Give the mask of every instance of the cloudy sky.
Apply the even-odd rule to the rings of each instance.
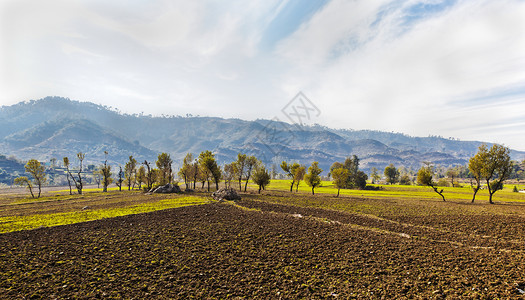
[[[287,120],[282,110],[300,91],[321,111],[309,121],[336,128],[365,129],[400,132],[417,136],[440,135],[446,137],[503,143],[516,149],[525,150],[525,1],[515,0],[405,0],[301,0],[203,1],[149,0],[2,0],[0,4],[0,105],[10,105],[21,101],[53,95],[112,106],[128,113],[216,116],[249,119],[263,118]]]

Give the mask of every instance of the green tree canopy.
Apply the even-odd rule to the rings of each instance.
[[[394,184],[398,182],[399,180],[400,173],[397,169],[393,164],[391,164],[386,167],[385,166],[384,174],[386,178],[386,182],[390,184]]]
[[[31,174],[34,179],[35,182],[38,187],[38,194],[37,198],[40,198],[41,194],[41,188],[42,186],[46,181],[45,166],[41,164],[38,160],[34,159],[30,159],[25,166],[25,170],[30,174]]]
[[[320,186],[321,182],[320,174],[321,174],[323,170],[319,168],[318,163],[316,160],[308,169],[308,173],[306,174],[304,179],[308,186],[312,187],[312,193],[314,196],[314,189],[319,186]]]
[[[258,188],[258,193],[260,193],[261,189],[265,189],[265,188],[270,182],[271,175],[270,174],[265,167],[261,162],[258,162],[254,168],[254,170],[252,178],[253,182],[258,185],[259,189]]]
[[[157,158],[156,165],[160,173],[160,184],[163,185],[167,184],[172,182],[172,165],[173,161],[168,153],[160,153]]]
[[[348,180],[349,175],[349,171],[346,169],[342,167],[335,169],[331,172],[332,174],[333,182],[334,186],[338,189],[337,197],[339,197],[340,191],[340,189],[345,187]]]
[[[433,170],[431,166],[425,166],[427,167],[423,167],[418,171],[417,176],[417,183],[420,185],[428,186],[430,187],[437,193],[442,197],[443,201],[446,201],[444,196],[443,193],[443,189],[439,192],[436,184],[433,180]]]

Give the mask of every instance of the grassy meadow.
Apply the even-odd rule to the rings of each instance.
[[[525,194],[513,192],[513,185],[506,185],[504,189],[494,195],[495,205],[488,205],[488,193],[485,189],[478,192],[475,205],[465,206],[472,200],[472,191],[469,186],[444,188],[447,202],[443,203],[437,194],[429,187],[396,185],[369,185],[375,189],[363,190],[355,190],[341,189],[339,198],[335,197],[337,190],[330,181],[323,181],[321,186],[315,189],[315,196],[311,197],[311,188],[301,181],[297,193],[295,188],[289,193],[291,180],[272,180],[270,184],[258,199],[270,202],[307,207],[317,207],[364,214],[381,215],[394,213],[415,215],[422,214],[447,214],[453,211],[458,214],[483,211],[490,213],[502,212],[501,206],[525,202]],[[43,197],[36,199],[30,198],[28,194],[0,195],[0,233],[69,224],[140,213],[144,213],[171,208],[208,203],[212,200],[207,192],[197,192],[190,195],[146,195],[137,190],[119,192],[117,187],[111,187],[108,193],[103,193],[101,188],[84,189],[84,195],[69,195],[69,189],[62,189],[44,193]],[[248,185],[250,194],[254,194],[258,187],[251,183]],[[383,205],[386,200],[391,205]],[[517,188],[524,188],[523,184]]]

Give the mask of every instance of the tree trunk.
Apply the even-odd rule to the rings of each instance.
[[[210,189],[210,183],[208,179],[207,181],[207,190],[209,193]]]
[[[490,204],[494,204],[492,200],[492,196],[494,192],[492,191],[490,183],[488,179],[486,180],[487,186],[487,187],[489,194],[489,202]]]
[[[245,183],[244,192],[248,191],[247,190],[247,187],[249,180],[249,176]]]
[[[219,190],[219,181],[217,180],[215,181],[216,185],[216,190]]]
[[[242,191],[242,179],[243,178],[239,177],[239,191]]]
[[[33,193],[32,188],[30,184],[28,184],[28,187],[30,191],[30,193],[32,197],[32,198],[36,198],[35,197]]]
[[[475,187],[474,190],[473,197],[471,203],[474,203],[476,195],[480,188],[479,185],[476,189]]]
[[[292,181],[290,189],[290,192],[293,192],[293,188],[295,181]]]
[[[312,187],[312,195],[314,195],[314,187]]]
[[[338,192],[336,197],[339,197],[340,192],[340,188],[338,188]]]
[[[260,195],[261,191],[261,185],[259,185],[259,189],[258,192]]]
[[[70,195],[72,195],[72,190],[71,181],[69,176],[70,176],[69,170],[68,168],[66,177],[67,179],[70,191]]]
[[[447,202],[446,201],[444,195],[442,194],[443,190],[439,191],[438,191],[437,187],[431,186],[436,193],[437,193],[442,197],[443,201]]]

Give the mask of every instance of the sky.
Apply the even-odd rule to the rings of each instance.
[[[111,106],[123,112],[159,115],[195,115],[247,119],[276,119],[294,123],[293,112],[308,106],[315,108],[304,122],[319,124],[334,128],[381,130],[419,136],[435,135],[460,139],[500,143],[518,150],[525,150],[525,0],[393,0],[253,0],[249,1],[177,0],[1,0],[0,5],[0,105],[10,105],[23,101],[51,96],[59,96]]]

